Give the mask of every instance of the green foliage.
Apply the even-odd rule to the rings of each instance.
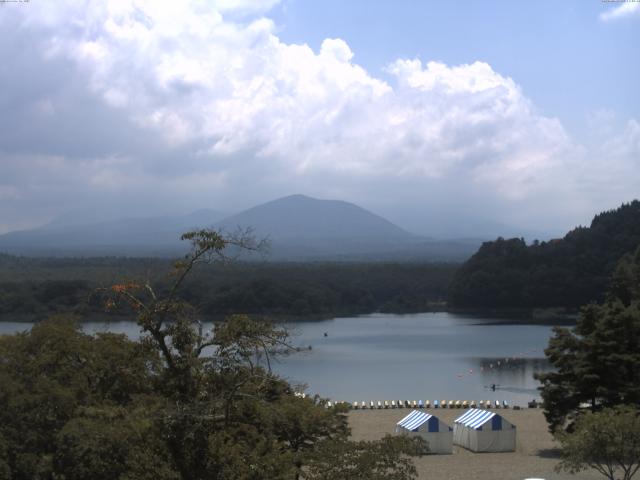
[[[80,408],[76,416],[66,423],[56,436],[53,460],[53,470],[67,480],[110,480],[115,478],[143,480],[175,480],[179,478],[166,458],[166,451],[149,412],[137,407],[131,410],[120,407]]]
[[[307,264],[285,263],[256,263],[226,262],[200,266],[182,283],[179,294],[204,316],[221,318],[235,313],[284,317],[308,318],[369,313],[374,311],[395,312],[409,312],[426,311],[443,302],[447,295],[447,288],[457,267],[457,264],[347,263],[321,263]],[[150,283],[157,292],[166,294],[176,278],[166,276],[165,270],[171,266],[167,261],[160,259],[108,258],[46,259],[0,256],[0,317],[8,318],[41,319],[55,313],[71,313],[85,316],[103,314],[103,307],[91,293],[95,288],[128,279],[135,279],[136,283]],[[119,314],[131,314],[120,309]]]
[[[123,336],[107,334],[94,337],[81,333],[73,318],[59,317],[34,326],[29,333],[0,337],[0,407],[0,438],[5,440],[6,461],[14,479],[50,478],[54,471],[52,462],[57,435],[78,413],[79,409],[89,406],[118,404],[124,406],[132,405],[135,398],[149,394],[153,385],[153,366],[158,356],[138,344],[129,341]]]
[[[562,460],[557,467],[557,471],[564,470],[574,474],[589,468],[594,469],[610,480],[620,479],[629,480],[637,473],[640,467],[640,413],[636,408],[626,407],[617,407],[600,411],[595,413],[587,412],[581,415],[576,422],[574,431],[570,433],[563,433],[556,435],[562,446]]]
[[[534,243],[528,247],[523,239],[500,239],[486,243],[457,271],[449,291],[449,304],[458,307],[492,308],[503,307],[530,308],[537,307],[560,307],[575,308],[593,301],[602,301],[610,277],[618,261],[624,254],[634,251],[640,244],[640,201],[635,200],[614,210],[596,215],[589,228],[579,227],[570,232],[562,239]]]
[[[149,283],[123,283],[99,290],[103,300],[111,309],[125,306],[135,313],[143,334],[140,341],[133,342],[122,335],[100,334],[93,336],[81,333],[74,318],[58,317],[36,324],[30,332],[0,338],[0,478],[15,480],[45,479],[50,480],[110,479],[129,480],[259,480],[292,479],[321,474],[318,465],[335,456],[338,468],[331,471],[352,471],[354,464],[369,476],[349,476],[340,478],[413,479],[415,471],[407,456],[423,452],[418,443],[399,439],[386,439],[380,442],[350,442],[344,406],[327,409],[323,400],[297,397],[289,384],[272,373],[270,367],[272,357],[288,349],[287,332],[265,322],[254,322],[245,315],[233,315],[209,332],[203,332],[189,304],[180,296],[181,286],[196,264],[214,259],[226,260],[224,250],[228,247],[251,248],[243,239],[230,239],[203,230],[184,236],[192,242],[193,251],[174,266],[173,285],[158,292]]]
[[[611,291],[607,294],[607,300],[601,305],[592,304],[584,308],[576,327],[572,330],[556,327],[545,353],[554,367],[554,371],[537,376],[542,383],[541,392],[544,404],[546,417],[552,431],[558,430],[576,418],[583,404],[588,404],[591,410],[623,404],[640,405],[640,293],[638,288],[640,275],[640,247],[633,255],[627,255],[622,258],[613,278]]]
[[[352,442],[344,440],[324,442],[313,456],[308,468],[304,475],[305,480],[408,480],[416,478],[417,473],[415,467],[408,456],[418,456],[426,454],[428,450],[426,442],[420,437],[398,436],[394,437],[387,435],[381,441],[373,442],[364,441]]]

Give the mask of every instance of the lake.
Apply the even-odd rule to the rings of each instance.
[[[307,383],[307,393],[316,393],[334,400],[359,401],[402,399],[506,400],[512,404],[524,405],[533,398],[539,398],[533,374],[550,369],[542,353],[552,332],[550,326],[497,323],[505,320],[440,312],[404,315],[376,314],[311,322],[291,322],[284,324],[293,334],[293,343],[301,347],[301,352],[281,359],[273,365],[274,370],[294,383]],[[89,333],[108,330],[137,338],[140,331],[134,322],[87,322],[82,327]],[[29,324],[13,322],[0,322],[0,333],[12,333],[30,328]],[[496,392],[487,387],[497,385]]]

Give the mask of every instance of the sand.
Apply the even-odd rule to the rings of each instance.
[[[604,478],[592,470],[573,475],[566,473],[555,473],[554,468],[558,461],[558,446],[547,430],[547,425],[541,409],[526,409],[520,410],[502,409],[497,411],[517,427],[517,443],[515,452],[501,453],[474,453],[454,445],[452,455],[429,455],[414,460],[421,479],[446,480],[485,480],[507,479],[522,480],[528,478],[539,478],[548,480],[581,479],[586,480]],[[351,410],[349,417],[353,440],[372,440],[380,438],[386,433],[394,433],[395,423],[408,414],[411,409]],[[452,427],[453,420],[462,414],[465,410],[457,409],[431,409],[426,411],[435,415]]]

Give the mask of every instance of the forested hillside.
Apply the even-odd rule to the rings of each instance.
[[[566,307],[573,308],[594,301],[602,301],[610,276],[618,261],[624,254],[634,251],[640,244],[640,201],[635,200],[614,210],[604,212],[595,216],[589,227],[579,227],[569,232],[564,238],[527,245],[523,239],[498,239],[492,242],[486,242],[456,273],[449,291],[450,306],[476,308],[526,307]]]
[[[239,312],[251,314],[284,317],[306,318],[367,313],[376,311],[397,312],[418,312],[441,306],[446,298],[448,286],[458,264],[358,263],[236,263],[229,265],[208,265],[198,270],[183,286],[181,295],[197,308],[201,315],[211,317]],[[151,282],[160,292],[173,280],[164,274],[171,262],[160,259],[131,259],[125,258],[51,259],[29,258],[0,255],[0,319],[41,319],[53,313],[76,313],[82,315],[90,315],[104,312],[102,306],[89,296],[96,287],[107,285],[123,278],[137,282]]]

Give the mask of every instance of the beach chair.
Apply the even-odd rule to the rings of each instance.
[[[391,408],[396,408],[396,404],[395,400],[392,400],[391,403]]]
[[[426,400],[425,407],[425,408],[429,408],[431,407],[430,402],[430,400]],[[437,404],[437,401],[436,402]],[[435,405],[434,406],[435,408]]]
[[[418,403],[418,408],[424,408],[424,404],[422,400],[419,400]]]
[[[452,409],[453,407],[454,409],[454,405],[455,405],[453,400],[449,400],[448,408]]]
[[[374,401],[370,401],[370,409],[372,409],[372,411],[375,407]]]
[[[381,401],[377,401],[377,407],[378,409],[382,409],[383,406]]]
[[[500,402],[501,401],[497,400],[495,402],[495,407],[496,409],[500,409]]]
[[[456,400],[454,404],[455,408],[461,408],[462,405],[461,404],[460,400]]]
[[[386,409],[390,408],[388,407],[390,406],[388,401],[386,399],[384,402],[384,408]]]
[[[484,404],[485,404],[483,400],[480,400],[479,403],[478,407],[479,409],[483,409],[484,408]]]
[[[418,405],[416,400],[413,400],[412,403],[412,405],[414,409],[419,407],[418,406]]]
[[[485,404],[485,408],[487,409],[491,409],[492,408],[492,404],[491,401],[487,400]]]
[[[405,403],[406,408],[411,408],[412,402],[410,400],[406,400]]]
[[[469,404],[466,400],[462,402],[462,408],[466,409],[469,408]]]
[[[330,401],[328,401],[326,405],[328,407],[326,408],[331,408],[332,406],[332,402]]]
[[[475,400],[472,400],[470,403],[470,408],[476,408],[476,404]]]
[[[508,409],[509,407],[508,402],[505,400],[503,400],[503,407],[504,409]]]
[[[434,400],[434,408],[439,408],[439,402],[438,400]]]

